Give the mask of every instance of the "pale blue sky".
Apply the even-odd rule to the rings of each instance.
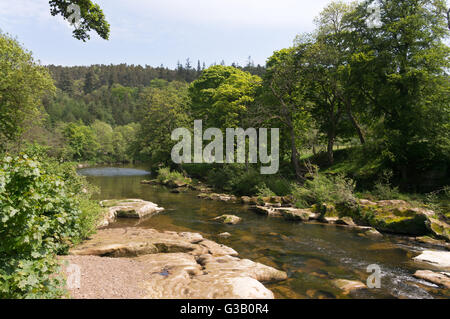
[[[48,0],[0,0],[0,30],[14,36],[44,64],[79,65],[122,63],[174,67],[179,59],[183,64],[188,56],[196,67],[197,60],[205,61],[207,65],[224,60],[228,64],[235,62],[244,65],[250,55],[255,63],[263,64],[273,51],[290,46],[295,36],[300,33],[312,31],[314,27],[313,19],[330,0],[157,0],[93,0],[102,7],[111,26],[111,36],[109,41],[105,41],[92,34],[91,41],[84,43],[71,37],[71,27],[61,18],[52,17],[49,12]]]

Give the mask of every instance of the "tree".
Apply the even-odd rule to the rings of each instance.
[[[309,64],[307,72],[310,85],[309,95],[314,104],[313,114],[322,131],[327,134],[327,152],[329,164],[333,164],[334,160],[333,149],[340,127],[347,118],[358,134],[361,144],[365,144],[365,135],[354,113],[354,104],[358,95],[349,75],[352,71],[349,66],[349,61],[351,57],[351,43],[348,39],[351,27],[347,17],[355,8],[355,4],[349,4],[340,1],[330,3],[320,14],[316,21],[317,27],[312,44],[307,52]]]
[[[304,46],[276,51],[267,61],[267,71],[264,78],[264,88],[271,93],[263,102],[262,106],[257,111],[264,121],[271,120],[279,120],[286,129],[289,142],[291,163],[294,169],[297,178],[303,180],[303,174],[300,167],[299,160],[300,156],[297,143],[300,133],[304,132],[309,121],[308,104],[306,98],[307,83],[305,80],[305,65],[304,54],[308,46],[306,43]]]
[[[0,151],[6,147],[6,143],[10,141],[15,141],[23,132],[28,119],[33,118],[39,111],[42,98],[46,95],[52,93],[55,89],[50,75],[46,69],[34,61],[31,53],[22,48],[16,40],[4,34],[0,34]]]
[[[215,127],[223,129],[230,128],[243,127],[244,118],[248,112],[248,108],[254,101],[258,91],[261,87],[262,80],[258,77],[230,66],[225,66],[220,65],[213,66],[203,71],[199,79],[193,82],[189,88],[190,105],[193,117],[204,121],[204,125],[210,127]]]
[[[173,82],[165,88],[145,88],[141,94],[140,101],[143,112],[136,138],[135,152],[137,157],[145,161],[150,161],[155,165],[161,164],[171,165],[171,149],[176,143],[171,140],[172,131],[181,127],[190,127],[192,124],[189,118],[187,110],[187,85],[179,82]]]
[[[80,20],[73,33],[73,37],[84,42],[90,39],[89,31],[94,30],[102,39],[109,40],[110,26],[106,19],[102,10],[98,4],[96,4],[89,0],[51,0],[49,2],[52,16],[60,15],[71,23],[75,21],[70,21],[75,11],[69,9],[71,5],[78,5],[80,9]]]
[[[352,40],[356,45],[351,61],[353,72],[352,76],[357,77],[355,82],[368,101],[368,111],[382,120],[382,129],[376,132],[384,144],[383,154],[385,159],[401,176],[403,180],[407,181],[408,171],[424,168],[436,161],[448,160],[448,147],[443,146],[450,140],[444,130],[448,128],[449,100],[449,87],[448,74],[450,49],[444,42],[449,33],[445,17],[442,13],[445,8],[445,2],[436,0],[396,0],[379,2],[371,0],[360,4],[352,17]],[[367,25],[368,7],[375,4],[380,6],[381,24],[379,28],[372,28]],[[433,118],[435,122],[428,122]]]

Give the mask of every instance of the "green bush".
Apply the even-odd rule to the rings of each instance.
[[[231,186],[234,193],[241,196],[245,195],[249,196],[253,196],[258,194],[259,188],[264,187],[264,177],[255,169],[251,168],[247,171],[244,171],[237,174],[232,177],[231,182]]]
[[[167,184],[173,182],[182,182],[187,184],[191,184],[191,179],[185,176],[180,172],[176,171],[171,171],[170,168],[160,168],[158,171],[157,181],[163,184]]]
[[[269,188],[263,182],[262,186],[257,186],[257,196],[260,197],[269,197],[276,196],[276,194]]]
[[[393,187],[391,184],[391,180],[393,175],[393,171],[387,170],[383,172],[382,176],[376,183],[372,192],[372,195],[376,197],[376,198],[380,200],[403,199],[398,188],[399,187]]]
[[[301,186],[295,186],[293,190],[293,195],[297,206],[301,208],[309,207],[315,204],[331,203],[335,204],[345,202],[355,202],[354,191],[355,185],[353,180],[349,179],[342,175],[329,176],[318,173],[314,173],[312,180],[308,180]]]
[[[274,176],[268,176],[266,179],[265,183],[270,190],[278,196],[286,196],[291,194],[292,192],[292,184],[289,180],[282,178]]]
[[[89,215],[98,209],[92,204],[88,205],[89,191],[83,179],[77,176],[73,166],[61,166],[54,162],[41,163],[24,155],[16,158],[6,157],[0,160],[0,298],[51,298],[61,296],[62,280],[54,274],[60,273],[55,255],[66,253],[72,244],[80,241],[94,230],[94,220],[98,215]]]

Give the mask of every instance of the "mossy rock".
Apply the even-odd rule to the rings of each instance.
[[[370,225],[380,231],[402,234],[413,236],[422,236],[428,234],[429,230],[427,229],[426,224],[427,218],[423,215],[416,215],[412,217],[386,216],[378,215],[371,219],[369,222]]]
[[[317,205],[313,205],[312,208],[312,212],[317,213],[315,214],[320,214],[320,219],[324,219],[326,217],[339,217],[339,215],[334,205],[326,203],[322,203],[324,204]]]
[[[431,231],[434,236],[438,238],[443,239],[450,242],[450,225],[444,222],[437,219],[431,218],[429,218],[426,223],[427,228]]]
[[[242,220],[243,219],[239,217],[234,215],[223,215],[212,219],[215,221],[221,222],[221,223],[230,225],[234,225],[240,223]]]

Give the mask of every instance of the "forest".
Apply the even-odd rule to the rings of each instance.
[[[94,165],[98,164],[143,163],[153,172],[159,171],[201,181],[219,191],[242,196],[294,196],[299,208],[327,202],[338,203],[352,197],[374,199],[402,199],[432,208],[448,220],[450,168],[450,137],[449,24],[445,1],[417,0],[395,0],[382,2],[382,25],[375,27],[369,25],[371,0],[358,3],[331,2],[315,19],[314,32],[297,35],[291,47],[276,50],[263,67],[250,60],[246,66],[218,64],[207,66],[202,61],[179,63],[176,69],[138,65],[42,66],[12,35],[0,33],[0,154],[3,159],[0,168],[0,209],[9,213],[2,217],[0,231],[9,240],[0,242],[0,258],[8,260],[7,267],[0,266],[0,294],[16,297],[26,295],[52,296],[57,290],[47,290],[52,280],[49,276],[44,284],[13,276],[10,270],[20,267],[27,273],[45,273],[42,259],[68,248],[68,241],[77,242],[93,230],[92,220],[98,211],[87,182],[68,167],[74,163]],[[259,164],[173,164],[170,150],[177,143],[171,139],[171,131],[181,127],[192,128],[194,121],[200,119],[205,127],[228,128],[280,128],[280,172],[275,175],[263,176],[259,174]],[[61,232],[56,237],[53,217],[35,229],[31,221],[26,231],[14,228],[21,218],[37,207],[44,213],[48,205],[70,207],[65,211],[57,209]],[[61,202],[65,192],[78,195]],[[44,242],[49,254],[37,248]],[[80,218],[83,226],[69,226]]]

